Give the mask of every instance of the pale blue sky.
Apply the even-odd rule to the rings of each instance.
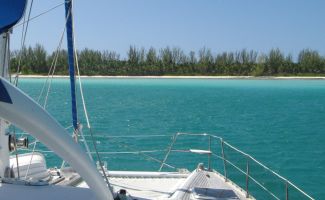
[[[125,57],[127,49],[131,45],[148,48],[152,46],[158,48],[169,46],[182,48],[187,52],[205,47],[210,48],[214,54],[223,51],[236,51],[244,48],[256,50],[260,52],[267,52],[272,48],[279,48],[286,53],[291,53],[296,57],[299,51],[304,48],[309,48],[317,50],[325,56],[325,1],[321,0],[87,0],[74,0],[74,10],[76,42],[78,49],[87,48],[102,50],[113,50]],[[26,44],[30,46],[40,42],[49,51],[55,50],[64,25],[64,5],[53,11],[31,22],[27,37]],[[64,1],[65,0],[34,0],[34,8],[32,12],[32,16],[36,15]],[[21,29],[17,28],[13,33],[12,49],[19,49]]]

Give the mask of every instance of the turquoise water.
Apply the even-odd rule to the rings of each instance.
[[[289,179],[317,199],[325,198],[325,81],[319,80],[224,80],[190,79],[84,79],[84,91],[91,122],[95,135],[99,136],[116,135],[149,135],[164,134],[171,135],[177,132],[204,133],[216,134],[235,146],[252,155],[272,169]],[[71,123],[68,79],[55,79],[53,82],[47,108],[54,117],[67,128]],[[114,141],[97,137],[97,143],[101,151],[126,151],[138,147],[143,150],[151,149],[163,149],[170,142],[169,137],[152,140],[144,139],[125,140],[121,138],[118,145]],[[112,155],[106,154],[102,157],[107,161],[110,169],[130,169],[147,170],[152,168],[157,171],[159,165],[140,155]],[[20,79],[20,87],[27,93],[37,99],[45,79]],[[193,169],[199,156],[190,159],[186,156],[170,157],[170,160]],[[57,158],[47,155],[49,159],[49,165],[59,165]],[[163,153],[153,153],[152,155],[163,159]],[[84,116],[80,112],[80,120],[85,124]],[[184,143],[176,144],[180,146],[187,144],[191,145],[187,139]],[[220,169],[220,165],[216,162],[214,168]],[[199,140],[200,145],[207,142]]]

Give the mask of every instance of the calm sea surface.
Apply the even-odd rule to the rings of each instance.
[[[178,132],[199,133],[211,133],[222,137],[231,144],[250,154],[272,169],[289,179],[317,199],[325,199],[325,81],[319,80],[218,80],[196,79],[83,79],[85,98],[92,126],[100,151],[110,152],[115,151],[152,150],[166,150],[166,145],[170,143],[170,136]],[[51,88],[47,108],[62,125],[66,127],[71,125],[69,79],[54,79]],[[152,160],[150,156],[156,157],[162,161],[165,152],[154,152],[145,154],[102,154],[103,159],[108,162],[108,168],[118,170],[128,169],[145,170],[157,170],[160,164]],[[32,79],[22,78],[19,87],[36,100],[46,79]],[[168,161],[175,161],[177,167],[185,167],[193,169],[202,157],[195,156],[191,159],[184,155],[171,157]],[[104,136],[153,135],[159,134],[169,135],[166,137],[157,137],[153,139],[139,138],[118,138],[108,139]],[[191,146],[195,141],[206,146],[207,142],[201,138],[195,139],[191,138],[175,144],[177,149],[185,149],[185,145]],[[59,165],[61,161],[47,153],[48,161],[50,166]],[[283,183],[269,182],[274,187],[279,187],[278,191],[284,191]],[[79,97],[80,121],[86,126]],[[217,169],[223,169],[218,161],[212,165]],[[246,180],[233,173],[234,179]],[[256,176],[264,175],[263,169]],[[264,180],[263,183],[268,184],[268,180]],[[41,103],[45,100],[42,96]],[[207,160],[204,156],[205,165]]]

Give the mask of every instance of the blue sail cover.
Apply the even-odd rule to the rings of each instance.
[[[78,127],[77,126],[77,110],[76,106],[75,81],[75,65],[74,48],[73,25],[72,0],[66,0],[65,3],[65,7],[66,21],[67,19],[66,26],[67,36],[68,56],[69,71],[70,79],[71,98],[72,102],[72,114],[73,124],[75,131]]]
[[[7,31],[9,29],[13,26],[20,20],[23,15],[27,1],[28,0],[0,0],[0,34]]]
[[[8,92],[2,82],[0,78],[0,102],[4,102],[7,103],[12,104],[12,101],[10,95],[9,96]]]

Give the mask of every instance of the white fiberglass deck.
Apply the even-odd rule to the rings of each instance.
[[[126,189],[129,196],[133,199],[143,200],[156,199],[188,200],[193,199],[194,195],[193,191],[195,187],[198,193],[205,195],[205,199],[221,199],[225,200],[230,199],[234,200],[235,199],[241,200],[248,199],[254,199],[252,198],[245,198],[246,193],[230,182],[225,182],[223,177],[217,173],[199,170],[197,170],[192,173],[188,173],[184,174],[180,173],[156,172],[117,172],[111,171],[109,172],[110,182],[113,187],[115,193],[121,189]],[[87,183],[83,182],[77,187],[87,187]]]
[[[93,191],[89,189],[83,188],[79,188],[67,186],[63,187],[63,186],[48,185],[44,186],[35,186],[16,184],[10,184],[0,183],[0,199],[3,200],[95,200],[97,199]]]

